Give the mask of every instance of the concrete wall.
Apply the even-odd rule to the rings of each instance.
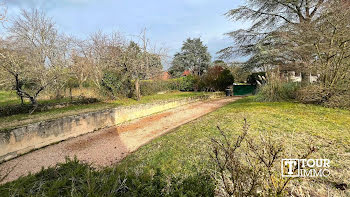
[[[175,100],[171,100],[147,104],[136,105],[127,107],[121,107],[100,111],[87,113],[79,115],[65,117],[53,120],[44,121],[31,124],[3,132],[0,132],[0,163],[36,149],[74,137],[98,130],[104,128],[111,127],[121,123],[173,108],[193,102],[222,96],[222,94],[217,94],[215,95],[205,96],[188,98]]]

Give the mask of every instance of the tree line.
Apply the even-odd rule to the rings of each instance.
[[[245,69],[249,70],[275,72],[290,71],[301,73],[303,98],[308,98],[311,103],[323,103],[333,99],[338,100],[348,100],[350,94],[348,88],[350,84],[350,0],[273,0],[269,1],[261,0],[246,0],[244,5],[229,11],[226,15],[230,20],[237,21],[247,21],[251,22],[250,28],[236,30],[226,34],[233,39],[235,45],[224,49],[219,52],[222,58],[228,59],[238,56],[246,56],[250,59],[242,65]],[[310,74],[316,75],[318,78],[316,83],[310,85]]]
[[[140,92],[139,81],[152,78],[159,74],[163,68],[161,62],[165,55],[165,49],[157,48],[151,44],[146,35],[146,29],[142,31],[140,35],[134,36],[131,40],[116,31],[108,34],[99,31],[90,35],[87,39],[79,39],[59,32],[54,21],[43,12],[34,8],[33,10],[22,10],[18,16],[8,21],[8,25],[5,35],[0,40],[0,86],[13,88],[21,99],[23,104],[23,99],[29,99],[32,105],[36,106],[38,97],[42,92],[47,90],[59,93],[61,89],[74,86],[83,86],[83,84],[88,82],[93,84],[99,90],[109,90],[109,75],[119,76],[120,86],[124,85],[128,82],[133,88],[136,98],[140,99]]]

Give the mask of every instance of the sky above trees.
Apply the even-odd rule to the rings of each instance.
[[[8,15],[9,19],[18,13],[21,8],[27,9],[34,8],[39,8],[46,12],[48,16],[52,17],[61,32],[82,38],[86,38],[89,34],[95,32],[100,29],[104,32],[119,31],[127,36],[138,35],[143,28],[147,28],[149,37],[154,42],[169,49],[169,55],[174,55],[181,48],[183,41],[190,37],[200,37],[207,46],[209,51],[215,60],[217,51],[228,46],[233,43],[223,34],[242,27],[242,24],[230,22],[224,15],[228,10],[235,8],[242,3],[241,0],[169,0],[165,1],[153,0],[69,0],[5,0],[8,10]]]

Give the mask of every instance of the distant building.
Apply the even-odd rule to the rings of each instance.
[[[171,74],[166,71],[164,71],[159,74],[151,78],[151,80],[167,80],[171,78]]]
[[[191,74],[191,72],[189,70],[185,70],[182,75],[183,76],[187,76]]]
[[[171,78],[171,74],[170,76],[169,72],[165,72],[167,71],[163,72],[160,76],[160,79],[163,80],[167,80]]]
[[[285,72],[281,72],[281,76],[289,81],[294,82],[301,82],[302,78],[300,71],[299,73],[298,73],[294,71],[283,71]],[[308,77],[307,77],[310,83],[316,82],[319,77],[319,75],[314,74],[310,73]]]

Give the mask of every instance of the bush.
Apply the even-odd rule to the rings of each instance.
[[[315,104],[322,105],[328,107],[345,108],[350,109],[350,92],[348,89],[344,88],[327,88],[319,84],[312,84],[307,86],[300,89],[297,93],[297,100],[302,103],[309,104]]]
[[[102,79],[102,83],[101,84],[103,88],[101,93],[105,96],[107,96],[114,99],[120,96],[125,97],[132,97],[133,91],[133,84],[128,77],[120,73],[114,72],[105,72],[104,75]]]
[[[302,88],[297,92],[297,100],[303,103],[308,104],[323,104],[326,102],[327,102],[331,95],[331,91],[327,88],[324,87],[320,85],[313,84]]]
[[[215,66],[210,68],[206,74],[200,79],[201,82],[199,87],[200,90],[213,91],[224,91],[228,86],[233,85],[234,81],[234,78],[230,70],[226,69],[225,69],[221,66]]]
[[[234,81],[234,78],[230,70],[226,69],[224,69],[220,74],[217,80],[218,81],[217,83],[218,85],[217,90],[224,91],[228,86],[233,85]]]
[[[78,99],[72,100],[66,101],[68,100],[59,100],[47,101],[43,101],[39,103],[36,109],[36,112],[41,112],[46,111],[52,109],[70,106],[75,105],[81,105],[94,103],[99,102],[99,100],[95,98],[91,98],[79,97]],[[0,106],[0,117],[10,116],[12,115],[29,113],[33,108],[33,105],[29,104],[23,104],[25,105],[18,104],[14,104],[16,105],[12,105]]]
[[[268,82],[268,83],[258,88],[257,98],[257,101],[266,101],[270,102],[277,101],[294,100],[295,99],[297,94],[297,90],[300,88],[300,84],[298,83],[291,82],[287,83],[282,82],[278,83]]]
[[[252,136],[248,133],[249,127],[246,120],[244,120],[243,133],[233,140],[228,137],[224,131],[217,127],[221,135],[221,139],[212,139],[212,152],[211,157],[218,172],[215,172],[217,189],[218,196],[283,196],[287,195],[287,188],[288,184],[291,180],[291,178],[285,178],[281,177],[281,159],[287,155],[292,156],[286,150],[282,142],[273,140],[272,136],[268,135]],[[305,159],[318,150],[314,146],[309,146],[301,157]],[[297,168],[293,169],[294,173],[297,169]]]
[[[176,90],[189,91],[193,91],[195,88],[195,84],[197,80],[198,79],[194,76],[190,75],[189,76],[178,78],[166,80],[144,80],[140,82],[140,87],[141,95],[145,96],[155,94],[159,92]]]
[[[145,80],[140,82],[140,87],[141,95],[145,96],[155,94],[159,92],[166,91],[172,89],[167,86],[169,85],[167,81],[153,80]]]
[[[155,169],[153,173],[147,171],[136,173],[130,170],[126,172],[115,168],[107,168],[99,171],[87,164],[81,163],[76,159],[72,160],[67,159],[66,163],[59,164],[55,167],[51,167],[36,174],[20,178],[13,182],[0,186],[0,194],[4,196],[151,196],[214,196],[214,191],[215,185],[213,180],[207,175],[199,173],[193,176],[181,177],[168,177],[164,175],[160,169]]]
[[[263,84],[263,82],[260,77],[265,77],[266,79],[266,73],[264,72],[260,72],[256,73],[252,73],[252,74],[248,76],[247,81],[248,84],[254,85],[258,85],[258,82],[260,82],[260,84]]]
[[[337,93],[330,97],[328,101],[324,104],[324,106],[329,107],[335,108],[339,108],[350,109],[350,93],[348,92],[343,94]]]
[[[258,76],[259,79],[262,79],[262,81],[258,81],[263,85],[259,85],[259,86],[257,90],[257,96],[256,100],[259,101],[263,101],[272,102],[277,101],[294,100],[296,97],[296,93],[299,88],[300,88],[300,84],[295,82],[287,82],[282,79],[279,74],[280,73],[270,73],[263,78]]]

